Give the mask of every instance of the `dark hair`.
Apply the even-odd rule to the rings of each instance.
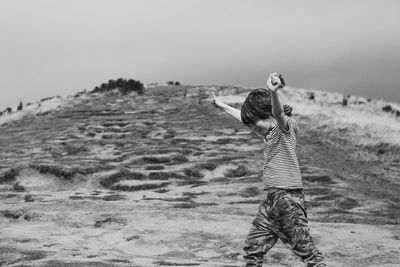
[[[244,125],[249,126],[253,125],[259,120],[267,119],[272,116],[271,96],[269,91],[263,88],[259,88],[251,91],[247,97],[241,108],[241,119]],[[288,116],[292,116],[292,107],[288,105],[283,105],[284,113]]]

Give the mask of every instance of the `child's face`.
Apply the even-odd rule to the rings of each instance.
[[[269,118],[264,120],[258,120],[255,125],[251,126],[252,129],[262,135],[264,135],[273,127],[275,123],[275,119],[272,117]]]

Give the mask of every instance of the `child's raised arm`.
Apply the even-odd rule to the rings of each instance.
[[[282,129],[289,130],[289,128],[286,115],[285,116],[283,106],[280,101],[278,93],[278,89],[283,87],[285,85],[284,84],[278,76],[276,72],[275,72],[271,74],[270,75],[267,82],[267,87],[269,90],[271,94],[272,115],[276,120],[279,125]]]
[[[218,98],[217,98],[213,92],[211,92],[212,98],[213,96],[212,102],[216,107],[220,108],[224,111],[229,115],[238,121],[242,123],[241,116],[241,111],[228,105],[224,103]]]

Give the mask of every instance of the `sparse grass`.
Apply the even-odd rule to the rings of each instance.
[[[175,137],[176,133],[176,131],[171,129],[166,130],[168,131],[162,136],[166,139],[170,139],[174,137]]]
[[[329,201],[336,200],[341,197],[343,197],[342,195],[338,194],[330,194],[323,196],[319,197],[315,197],[314,200],[315,201]]]
[[[283,253],[279,252],[275,252],[271,253],[271,258],[275,259],[274,260],[274,262],[278,262],[278,263],[282,262],[283,259],[286,258],[287,255]]]
[[[158,149],[153,152],[158,153],[167,154],[176,153],[177,153],[185,155],[191,154],[192,152],[192,150],[190,149],[171,148],[165,148],[163,149]]]
[[[143,180],[145,177],[145,175],[141,173],[133,172],[123,169],[107,177],[100,181],[100,184],[106,188],[112,188],[114,184],[120,181],[125,180]]]
[[[237,141],[236,139],[232,138],[221,138],[217,139],[218,140],[212,142],[213,144],[217,144],[221,145],[222,144],[229,144],[236,143]]]
[[[207,194],[209,194],[209,192],[205,192],[204,191],[200,192],[183,192],[182,194],[183,196],[187,196],[193,198],[197,198],[197,196]]]
[[[156,164],[165,163],[169,163],[171,162],[171,158],[167,157],[158,157],[148,156],[144,156],[146,157],[142,157],[142,159],[145,163]]]
[[[170,191],[171,190],[163,188],[161,189],[154,190],[154,192],[162,194],[162,193],[166,193]]]
[[[14,181],[17,176],[19,175],[20,169],[12,168],[7,171],[1,174],[0,177],[0,184],[5,183],[12,181]]]
[[[252,197],[256,196],[260,194],[260,190],[256,187],[248,187],[250,188],[246,188],[240,191],[239,194],[240,196],[245,198]]]
[[[198,204],[193,202],[191,203],[183,203],[175,204],[174,203],[173,208],[179,208],[183,209],[182,208],[186,209],[190,208],[194,208],[198,207]]]
[[[239,165],[236,169],[228,169],[224,174],[225,177],[233,178],[246,176],[249,175],[253,174],[253,173],[249,171],[247,167],[243,165]]]
[[[111,122],[105,122],[101,124],[105,127],[114,127],[112,126],[125,127],[127,126],[131,123],[127,122],[118,122],[115,121]]]
[[[138,185],[134,186],[124,185],[118,185],[112,186],[113,191],[114,190],[125,191],[134,191],[149,190],[161,188],[163,188],[169,185],[171,183],[169,182],[165,182],[157,184],[151,183]]]
[[[353,208],[359,206],[359,205],[358,201],[354,199],[349,197],[344,197],[346,198],[341,198],[336,200],[335,203],[339,208],[346,210],[348,210]]]
[[[229,202],[229,204],[259,204],[260,202],[261,201],[257,199],[255,200],[246,200],[233,202]]]
[[[230,183],[231,181],[231,179],[226,177],[215,177],[217,178],[212,178],[208,181],[211,183]]]
[[[168,157],[166,157],[146,156],[141,158],[141,161],[148,164],[168,164],[172,165],[185,163],[189,161],[187,157],[183,155],[179,154],[177,155],[172,155]]]
[[[211,171],[216,169],[218,165],[216,163],[210,162],[203,162],[205,163],[200,163],[196,165],[195,164],[195,168],[200,169],[205,169]]]
[[[171,261],[159,260],[161,261],[157,261],[154,263],[158,265],[156,266],[198,266],[201,264],[197,263],[193,263],[185,262],[187,263],[170,262]]]
[[[314,187],[313,188],[308,187],[306,188],[305,189],[305,194],[308,195],[325,195],[330,193],[332,191],[328,188]]]
[[[95,196],[69,196],[70,199],[75,200],[99,200],[103,198],[96,196]]]
[[[167,180],[175,178],[176,179],[180,179],[184,178],[184,176],[174,172],[151,172],[150,174],[149,172],[148,178],[151,180]]]
[[[96,223],[94,225],[95,228],[98,228],[103,226],[103,225],[111,223],[124,224],[126,223],[126,221],[125,219],[121,219],[110,217],[108,217],[103,220],[96,221]]]
[[[146,177],[143,173],[135,172],[131,172],[129,171],[125,173],[125,179],[128,180],[142,180],[146,178]]]
[[[171,158],[171,164],[180,164],[185,163],[189,161],[187,157],[183,155],[177,154],[179,155],[173,155]]]
[[[161,165],[149,165],[151,166],[146,166],[145,169],[148,170],[161,170],[165,169],[165,167]]]
[[[69,155],[73,155],[81,153],[89,151],[88,150],[88,148],[83,145],[77,145],[69,143],[68,143],[64,145],[64,149],[67,154]]]
[[[185,197],[169,198],[149,198],[145,197],[147,198],[143,198],[143,200],[159,200],[169,202],[188,202],[190,203],[194,201],[190,198],[192,197]]]
[[[3,210],[5,211],[0,211],[0,214],[4,216],[6,218],[13,219],[17,219],[21,217],[25,212],[24,210]]]
[[[102,139],[114,139],[115,137],[115,135],[113,134],[104,134],[104,132],[101,136]]]
[[[238,153],[237,153],[233,155],[222,156],[224,157],[216,158],[215,157],[214,162],[223,165],[221,164],[228,163],[232,163],[232,161],[239,159],[243,160],[243,155]],[[215,156],[219,156],[221,154],[217,153],[216,152]]]
[[[30,167],[37,170],[41,173],[51,174],[57,177],[62,178],[69,180],[73,178],[72,177],[80,171],[76,168],[72,167],[67,167],[55,165],[48,165],[42,164],[44,165],[30,165]]]
[[[96,135],[96,133],[94,132],[88,132],[86,135],[89,137],[95,137]]]
[[[344,107],[340,104],[342,99],[343,95],[335,93],[330,93],[315,91],[316,103],[306,100],[306,95],[308,91],[300,89],[289,89],[285,91],[288,99],[287,103],[293,106],[294,113],[301,114],[303,118],[306,118],[313,123],[313,127],[319,126],[325,123],[326,127],[322,131],[339,135],[345,135],[356,144],[368,146],[375,145],[383,142],[395,146],[400,143],[400,119],[393,114],[382,111],[382,107],[388,104],[381,101],[375,101],[370,102],[361,97],[350,99],[348,106]],[[396,108],[396,104],[391,104]],[[363,105],[357,104],[358,103],[363,103]]]
[[[199,171],[198,169],[192,168],[187,168],[183,170],[183,171],[187,178],[192,179],[190,180],[196,179],[200,179],[204,177],[204,174]]]
[[[202,206],[214,206],[219,204],[213,203],[204,203],[188,202],[183,202],[185,203],[180,203],[173,205],[173,208],[179,208],[183,209],[196,208]]]
[[[22,192],[25,191],[25,187],[19,184],[19,182],[17,182],[13,185],[13,189],[18,192]]]
[[[185,181],[181,181],[177,182],[177,185],[180,186],[184,186],[191,185],[192,189],[194,187],[203,186],[201,185],[205,185],[209,184],[205,181],[193,180],[187,180]]]
[[[105,201],[115,201],[122,200],[126,199],[126,196],[117,194],[113,195],[108,195],[103,197],[102,199]]]
[[[329,176],[325,175],[303,175],[302,178],[304,182],[320,184],[333,184],[334,182]]]
[[[376,153],[376,155],[380,155],[388,153],[395,153],[399,154],[400,152],[400,143],[395,145],[387,143],[381,142],[375,145],[369,145],[365,146],[367,149]]]

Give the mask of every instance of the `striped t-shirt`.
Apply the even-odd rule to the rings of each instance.
[[[263,151],[264,155],[263,178],[263,183],[264,189],[274,188],[289,189],[298,189],[303,187],[298,160],[295,153],[296,141],[296,137],[298,130],[297,122],[291,117],[287,117],[289,130],[282,129],[277,122],[266,135],[264,139],[264,147]]]

